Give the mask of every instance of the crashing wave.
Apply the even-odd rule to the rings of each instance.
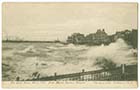
[[[21,51],[18,52],[21,53],[34,53],[38,51],[33,47],[35,46],[28,46],[28,47]]]

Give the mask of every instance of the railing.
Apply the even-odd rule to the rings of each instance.
[[[137,80],[137,65],[127,65],[127,66],[124,64],[119,67],[111,69],[104,69],[93,71],[85,71],[83,68],[82,72],[69,74],[57,75],[57,73],[54,73],[54,76],[43,77],[39,77],[31,79],[27,79],[27,81],[128,81]]]

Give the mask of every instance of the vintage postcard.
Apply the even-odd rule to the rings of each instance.
[[[3,88],[114,88],[136,88],[138,81],[138,70],[137,72],[138,64],[138,3],[93,3],[95,2],[89,3],[61,3],[28,3],[4,2],[2,5],[2,84]]]

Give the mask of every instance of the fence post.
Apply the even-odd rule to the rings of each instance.
[[[83,70],[82,68],[82,73],[85,72],[84,68]]]
[[[122,74],[126,73],[125,72],[125,67],[126,65],[125,64],[121,64]]]
[[[54,75],[54,79],[56,82],[56,78],[57,74],[55,71]]]
[[[124,80],[125,80],[125,67],[126,65],[125,64],[121,64],[121,76],[122,74],[121,79]]]
[[[82,74],[82,81],[84,81],[84,75]],[[86,70],[82,69],[82,73],[84,73],[85,71]]]

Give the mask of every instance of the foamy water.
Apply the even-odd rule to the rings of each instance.
[[[85,69],[87,71],[99,69],[102,68],[98,65],[96,65],[98,57],[102,57],[112,61],[113,62],[117,65],[124,64],[136,64],[137,62],[137,57],[133,54],[138,52],[126,44],[123,40],[119,39],[118,41],[107,46],[102,45],[100,46],[92,46],[78,45],[76,46],[72,44],[66,45],[55,43],[57,44],[49,43],[3,43],[3,50],[2,55],[3,61],[2,59],[3,66],[2,64],[3,69],[2,78],[4,80],[14,80],[18,76],[22,79],[32,78],[32,73],[36,72],[40,72],[41,77],[46,76],[54,75],[55,71],[58,74],[63,74],[70,73],[81,72],[82,69]]]

